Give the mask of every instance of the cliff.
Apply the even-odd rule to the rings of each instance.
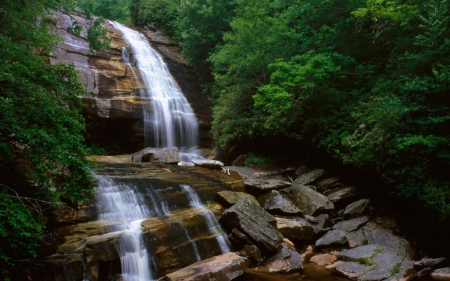
[[[57,45],[50,58],[50,63],[74,63],[76,69],[80,71],[79,81],[84,85],[89,95],[81,97],[86,106],[83,114],[86,120],[86,138],[88,143],[112,146],[117,153],[128,153],[142,149],[144,144],[143,140],[142,103],[139,94],[142,83],[134,77],[132,70],[122,60],[122,50],[126,45],[122,38],[122,34],[107,21],[103,24],[108,30],[107,36],[111,39],[110,50],[91,52],[86,38],[88,29],[92,21],[76,15],[69,16],[61,14],[56,17],[55,31],[63,38],[63,42]],[[162,56],[173,76],[194,110],[200,125],[200,145],[204,148],[210,147],[213,138],[209,132],[212,120],[211,105],[204,93],[195,73],[187,67],[174,41],[155,31],[141,29],[140,31],[148,38],[152,45]],[[74,20],[78,21],[84,27],[80,36],[76,36],[67,32],[67,28],[71,26]]]

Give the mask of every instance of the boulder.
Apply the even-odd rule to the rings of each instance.
[[[363,214],[363,213],[366,209],[370,201],[369,199],[361,199],[349,205],[345,208],[344,213],[343,215],[344,219],[349,219],[357,217]]]
[[[419,261],[414,262],[414,267],[420,268],[431,267],[435,267],[443,263],[447,259],[444,257],[440,257],[442,258],[425,258]]]
[[[281,273],[290,273],[297,272],[302,270],[302,258],[298,252],[290,248],[285,244],[283,243],[281,249],[273,256],[266,261],[263,265],[255,267],[256,268],[251,269],[258,272]]]
[[[245,269],[249,266],[250,262],[248,259],[237,255],[234,253],[230,252],[195,263],[189,266],[171,273],[160,279],[162,281],[172,281],[181,280],[185,281],[206,280],[226,281],[234,279],[243,274]]]
[[[214,169],[220,169],[225,165],[220,161],[214,160],[200,159],[196,159],[191,161],[195,166],[199,166]]]
[[[311,225],[316,233],[317,234],[322,234],[329,230],[332,226],[332,223],[330,219],[328,214],[322,214],[316,217],[316,218],[318,221],[319,222],[315,224],[311,224]]]
[[[351,200],[358,196],[359,196],[360,193],[357,187],[339,187],[328,191],[330,192],[326,195],[330,201],[334,203],[337,208],[340,208],[344,206],[348,203],[353,201]]]
[[[342,275],[353,280],[361,280],[360,277],[372,269],[372,267],[367,265],[356,262],[338,262],[333,265],[332,269],[333,269],[338,272]],[[330,269],[332,268],[328,267],[326,267]]]
[[[277,191],[276,189],[271,191],[260,195],[259,194],[258,199],[262,207],[268,211],[292,215],[301,213],[301,210],[297,206],[294,199],[293,199],[291,194],[286,190]]]
[[[258,193],[285,188],[291,186],[291,183],[286,181],[274,179],[246,179],[244,182],[247,188],[252,191]]]
[[[274,253],[281,247],[282,240],[283,238],[281,234],[276,228],[276,219],[251,200],[247,198],[242,198],[238,203],[227,209],[225,211],[220,219],[222,223],[230,228],[235,228],[239,230],[252,240],[257,247],[265,254]]]
[[[259,249],[259,248],[254,245],[245,245],[241,251],[240,252],[241,255],[248,258],[251,262],[252,265],[256,265],[260,263],[262,259],[262,255],[260,250]]]
[[[245,197],[248,198],[258,205],[260,205],[260,204],[256,198],[252,195],[247,193],[242,192],[226,191],[221,191],[217,193],[218,196],[229,205],[231,205],[235,204],[241,199]]]
[[[149,147],[131,155],[132,162],[142,162],[157,163],[172,164],[176,164],[180,162],[180,157],[178,152],[178,148],[175,147],[171,148],[153,148]]]
[[[296,204],[301,210],[303,214],[308,215],[314,215],[321,212],[330,211],[334,209],[334,204],[328,200],[328,198],[308,187],[304,185],[300,184],[298,185],[294,185],[289,189],[292,194],[295,201],[296,199]]]
[[[233,245],[238,248],[242,248],[246,245],[254,245],[254,243],[244,234],[237,229],[235,227],[229,235],[229,238]]]
[[[415,277],[416,273],[410,260],[398,255],[395,251],[380,245],[374,244],[368,244],[370,245],[359,246],[352,249],[341,251],[338,255],[339,259],[349,262],[356,262],[368,266],[365,271],[357,273],[360,274],[357,280],[383,280],[391,277],[398,278],[410,278]]]
[[[333,178],[328,178],[321,180],[314,184],[316,187],[318,192],[325,192],[325,191],[335,187],[341,186],[342,184],[340,181],[340,179],[336,177],[331,177]]]
[[[334,246],[343,246],[348,244],[347,233],[343,231],[339,230],[333,230],[328,232],[316,241],[315,246],[318,247],[322,248]]]
[[[324,170],[322,169],[316,169],[312,171],[311,172],[300,175],[297,179],[294,180],[293,184],[298,185],[305,185],[310,184],[316,181],[321,177],[323,176],[324,172]]]
[[[315,233],[314,228],[310,225],[304,220],[300,218],[294,219],[276,218],[277,222],[277,228],[283,236],[293,241],[310,241],[314,237]]]
[[[443,280],[447,281],[450,280],[450,267],[445,267],[447,268],[442,268],[434,270],[430,275],[432,279],[437,280]]]
[[[393,234],[392,230],[388,229],[381,228],[377,228],[372,231],[371,235],[373,239],[373,242],[377,244],[391,249],[396,252],[399,256],[406,257],[412,259],[415,255],[415,250],[409,241],[401,237],[399,237]]]
[[[322,254],[316,255],[310,258],[309,260],[310,262],[323,267],[329,265],[333,263],[337,260],[337,258],[336,256],[332,254],[326,253],[327,254]]]
[[[348,239],[349,246],[352,248],[363,245],[367,244],[368,242],[362,230],[361,229],[359,230],[348,233],[347,237]]]
[[[370,219],[366,216],[361,216],[363,217],[358,217],[354,219],[343,221],[336,223],[333,227],[333,229],[342,230],[347,232],[351,232],[359,228],[363,225],[367,223],[369,220]]]

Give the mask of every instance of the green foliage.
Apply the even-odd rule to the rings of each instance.
[[[245,158],[245,164],[246,166],[255,165],[267,164],[271,164],[275,162],[274,159],[256,154],[252,153],[249,153]]]
[[[50,27],[52,23],[51,10],[64,8],[61,2],[46,0],[37,1],[7,0],[2,2],[0,10],[0,92],[0,233],[3,242],[0,247],[1,278],[5,278],[11,268],[17,260],[35,257],[42,238],[43,226],[46,217],[52,209],[48,202],[57,202],[61,199],[76,204],[92,193],[92,177],[87,169],[90,165],[84,157],[86,150],[83,136],[84,120],[80,114],[82,104],[79,97],[87,93],[78,81],[78,74],[72,65],[61,64],[53,65],[48,64],[48,55],[52,48],[60,39],[51,33]],[[62,2],[70,4],[71,0]]]
[[[401,264],[402,263],[398,263],[392,268],[391,272],[391,276],[395,276],[396,274],[400,272]]]
[[[93,15],[99,16],[107,19],[112,20],[118,21],[127,24],[131,24],[130,11],[131,4],[131,0],[76,0],[76,6],[85,12],[88,19]]]
[[[135,25],[142,25],[145,23],[150,23],[156,26],[161,29],[169,35],[173,35],[175,31],[176,22],[178,14],[178,8],[180,4],[181,0],[131,0],[130,8],[131,16]]]
[[[87,32],[87,39],[89,43],[90,49],[92,51],[98,51],[104,49],[110,49],[110,42],[111,40],[106,36],[107,34],[107,28],[103,27],[101,23],[104,23],[104,19],[105,18],[101,17],[92,22],[92,24],[89,28]]]

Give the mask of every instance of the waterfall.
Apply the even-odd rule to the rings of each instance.
[[[208,227],[215,235],[220,248],[222,253],[226,253],[230,251],[230,243],[226,234],[222,230],[216,219],[211,211],[207,209],[201,201],[196,192],[188,185],[181,185],[181,187],[186,193],[189,200],[189,203],[192,208],[200,209],[202,212],[206,223]]]
[[[168,147],[178,147],[180,150],[181,164],[190,164],[190,160],[196,158],[203,158],[198,147],[198,123],[195,115],[190,105],[170,73],[162,58],[150,45],[146,37],[140,33],[116,22],[109,22],[116,28],[122,32],[125,41],[131,50],[133,60],[130,59],[130,55],[127,51],[123,51],[124,59],[125,63],[132,69],[131,61],[135,62],[137,68],[139,72],[143,86],[140,91],[141,98],[143,103],[144,129],[144,143],[145,147],[152,145],[157,148]]]
[[[119,223],[114,228],[115,231],[122,231],[122,234],[115,244],[120,257],[122,269],[122,276],[124,280],[137,281],[147,281],[156,279],[151,268],[151,264],[155,267],[153,258],[147,251],[142,235],[141,222],[150,216],[152,212],[159,214],[165,213],[157,204],[153,206],[153,211],[150,210],[144,202],[142,195],[126,185],[118,183],[111,179],[105,176],[97,176],[96,199],[96,205],[99,212],[99,218],[103,220],[111,221]]]

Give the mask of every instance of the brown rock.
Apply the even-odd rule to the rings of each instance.
[[[302,259],[300,255],[297,251],[290,249],[287,245],[283,243],[283,245],[279,252],[264,263],[263,265],[253,268],[253,270],[261,272],[280,273],[291,273],[301,271],[302,267]]]
[[[208,280],[225,281],[232,280],[243,274],[245,269],[249,266],[250,262],[248,259],[237,255],[234,253],[230,252],[225,254],[201,261],[179,270],[171,273],[160,279],[162,281],[171,281],[180,280],[187,281]]]
[[[321,255],[316,255],[312,257],[311,257],[309,261],[316,264],[320,266],[325,266],[329,265],[333,263],[337,260],[337,257],[335,255],[329,254],[319,254]]]

